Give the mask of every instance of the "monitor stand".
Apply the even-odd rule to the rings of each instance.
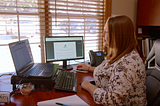
[[[73,69],[72,65],[67,65],[67,60],[63,60],[63,66],[58,66],[59,69],[66,70],[72,70]]]

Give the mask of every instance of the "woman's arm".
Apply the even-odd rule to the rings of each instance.
[[[110,105],[117,104],[121,105],[123,104],[123,100],[127,100],[128,96],[128,93],[126,92],[130,91],[131,85],[132,85],[131,82],[129,82],[127,78],[123,77],[127,75],[123,72],[123,68],[121,71],[121,67],[120,69],[119,67],[115,69],[111,76],[109,80],[109,81],[108,85],[107,83],[105,89],[103,88],[98,88],[97,86],[93,85],[88,81],[86,81],[82,82],[81,87],[85,90],[89,92],[93,98],[95,102],[95,103],[105,105]],[[105,75],[98,79],[102,80],[100,81],[103,85],[103,87],[105,82],[101,82],[104,81],[101,79],[105,78]],[[120,72],[116,71],[119,70]]]
[[[93,98],[93,94],[95,90],[95,89],[99,88],[98,87],[92,84],[88,81],[83,81],[81,85],[82,88],[88,91],[91,95]]]

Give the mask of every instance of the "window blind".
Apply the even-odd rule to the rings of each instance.
[[[0,59],[0,68],[8,68],[8,63],[13,65],[10,67],[14,68],[8,47],[8,43],[16,41],[25,39],[29,39],[32,51],[33,57],[36,62],[45,62],[44,40],[44,36],[84,36],[85,59],[85,60],[89,60],[89,56],[88,54],[89,50],[103,50],[101,32],[102,34],[103,29],[106,19],[106,9],[107,5],[108,5],[106,1],[111,1],[109,0],[1,0],[0,3],[0,48],[0,52],[0,56],[8,59]],[[14,71],[11,69],[7,69],[7,71]]]
[[[102,39],[101,34],[103,30],[105,14],[105,0],[48,0],[45,4],[46,8],[45,9],[45,14],[47,18],[46,21],[47,28],[49,28],[45,35],[48,36],[84,36],[85,54],[85,59],[88,60],[89,58],[89,53],[88,55],[89,50],[93,50],[95,51],[104,49],[102,47]]]
[[[38,0],[0,0],[0,69],[2,69],[0,72],[1,73],[7,72],[11,72],[15,71],[14,65],[8,45],[8,43],[9,43],[25,39],[29,39],[30,44],[32,52],[33,57],[35,62],[41,62],[41,48],[37,47],[40,45],[40,16],[40,12],[38,11],[44,11],[44,1]]]

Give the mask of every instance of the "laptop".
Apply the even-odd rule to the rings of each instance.
[[[33,57],[32,54],[29,43],[28,39],[24,40],[11,43],[9,43],[9,46],[13,61],[16,71],[17,76],[28,77],[36,77],[40,78],[40,77],[44,78],[48,78],[52,77],[52,76],[55,72],[57,70],[58,64],[42,63],[34,63]]]

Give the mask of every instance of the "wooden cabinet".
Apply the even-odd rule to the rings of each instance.
[[[160,0],[138,0],[137,11],[137,22],[138,26],[160,26]]]
[[[136,33],[137,37],[142,37],[144,39],[148,37],[156,38],[160,38],[160,0],[138,0],[137,9],[137,18]],[[141,41],[137,42],[139,43],[140,50],[139,52],[141,56],[143,56],[142,53],[142,46]]]

